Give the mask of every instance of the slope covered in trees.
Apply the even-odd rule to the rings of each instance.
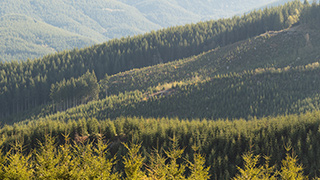
[[[87,73],[80,77],[76,79],[72,78],[69,80],[62,79],[64,80],[62,81],[52,85],[50,91],[50,97],[53,101],[53,110],[58,109],[61,111],[71,107],[74,107],[80,104],[86,103],[86,102],[99,99],[98,98],[99,92],[99,85],[97,81],[96,77],[94,73],[87,72]]]
[[[30,58],[29,59],[39,58],[47,54],[51,54],[60,51],[73,49],[77,43],[77,47],[82,48],[92,44],[97,43],[97,41],[93,41],[92,39],[73,33],[67,31],[42,22],[33,18],[24,15],[18,14],[7,14],[0,17],[0,27],[1,33],[0,40],[0,62],[4,62],[8,60],[16,59],[17,60]]]
[[[317,77],[312,75],[318,73],[318,55],[316,50],[319,46],[319,35],[313,30],[302,24],[289,29],[275,32],[269,32],[249,40],[243,41],[207,52],[197,56],[178,61],[130,71],[110,76],[100,81],[101,89],[100,95],[102,99],[107,95],[118,95],[119,93],[132,92],[111,97],[86,107],[86,111],[93,111],[93,115],[99,119],[107,118],[114,118],[124,115],[147,116],[156,117],[167,116],[185,118],[197,117],[202,118],[246,118],[250,116],[264,116],[293,113],[300,113],[309,110],[315,110],[319,108],[317,103],[318,95],[316,91]],[[42,111],[41,116],[55,111],[49,106]],[[69,115],[79,114],[83,111],[81,106],[80,110],[70,110]],[[300,83],[301,87],[296,87],[295,83]],[[65,102],[64,107],[72,104]],[[69,89],[67,95],[74,91]],[[308,33],[310,40],[305,39]],[[245,94],[248,99],[243,99]],[[6,105],[4,108],[10,109]],[[195,106],[199,110],[194,110]]]
[[[148,87],[152,87],[168,83],[201,80],[221,74],[234,73],[241,73],[244,71],[253,71],[258,68],[280,68],[302,66],[316,62],[320,59],[317,50],[320,46],[320,37],[317,31],[309,28],[305,25],[299,25],[285,30],[268,32],[256,37],[230,45],[212,50],[199,55],[168,63],[133,70],[119,73],[102,79],[100,83],[107,91],[109,95],[121,92],[136,90],[145,91]],[[309,40],[307,41],[307,35]]]
[[[74,35],[90,40],[82,43],[71,41],[67,43],[71,48],[81,48],[93,45],[95,43],[101,43],[111,39],[131,36],[144,33],[163,28],[191,23],[195,23],[201,20],[217,19],[223,17],[227,17],[249,11],[270,1],[267,0],[245,0],[240,4],[234,0],[222,1],[197,1],[181,0],[177,1],[161,0],[128,1],[102,0],[89,1],[85,0],[48,0],[44,1],[38,0],[17,0],[13,1],[9,0],[2,0],[0,3],[0,16],[7,25],[13,23],[18,24],[17,27],[5,26],[1,27],[1,32],[11,31],[13,27],[15,32],[24,35],[19,37],[20,41],[9,41],[16,38],[15,34],[6,33],[6,38],[0,38],[1,42],[10,46],[15,46],[16,51],[9,54],[0,51],[0,61],[25,60],[41,57],[45,54],[61,51],[61,49],[48,50],[41,48],[34,49],[34,48],[29,49],[30,54],[24,53],[24,46],[30,46],[29,39],[35,39],[34,36],[37,36],[37,29],[33,28],[28,28],[28,33],[25,33],[25,28],[19,28],[19,26],[31,26],[35,24],[31,21],[16,21],[9,17],[10,14],[19,14],[35,20],[47,26],[41,29],[44,33],[49,34],[53,31],[59,30],[66,39],[72,39]],[[57,40],[55,36],[51,37],[47,37],[46,40],[51,42]],[[19,46],[14,44],[19,43]]]
[[[290,67],[286,67],[282,69],[269,68],[265,69],[260,68],[252,71],[246,71],[239,73],[222,74],[203,80],[199,79],[183,82],[175,82],[154,87],[143,92],[138,90],[112,95],[102,100],[93,102],[49,116],[52,119],[58,120],[67,117],[74,119],[80,119],[86,117],[93,117],[102,120],[108,118],[112,119],[123,116],[162,117],[176,117],[184,119],[200,118],[211,119],[227,118],[230,119],[239,118],[250,119],[250,117],[261,117],[291,114],[298,114],[310,111],[320,110],[319,101],[320,96],[317,90],[319,89],[319,79],[317,75],[320,71],[319,62],[304,66]],[[49,107],[43,110],[40,117],[55,112]]]
[[[256,11],[241,17],[237,17],[215,21],[201,22],[197,24],[174,27],[138,36],[113,40],[106,43],[81,50],[77,50],[67,51],[44,57],[43,59],[24,62],[0,63],[0,74],[1,78],[0,87],[1,91],[0,100],[6,102],[6,111],[0,110],[1,117],[8,116],[13,114],[20,113],[50,102],[50,97],[49,97],[51,85],[64,79],[77,78],[89,70],[90,72],[94,71],[99,81],[102,78],[107,74],[111,75],[116,73],[134,68],[142,67],[169,61],[198,54],[211,49],[229,44],[252,37],[270,30],[278,30],[290,26],[298,20],[297,18],[305,6],[299,1],[295,1],[284,6],[260,11]]]
[[[7,110],[1,113],[3,122],[7,121],[10,113],[16,115],[30,113],[30,117],[25,121],[11,125],[4,125],[0,130],[2,152],[6,153],[0,160],[3,165],[0,169],[0,176],[19,175],[14,173],[15,167],[35,178],[45,170],[41,163],[48,159],[55,164],[52,169],[59,167],[59,175],[96,175],[85,172],[91,163],[106,165],[98,159],[114,158],[116,163],[106,167],[114,166],[114,170],[110,174],[123,174],[123,177],[135,174],[129,170],[134,163],[133,154],[140,165],[135,166],[138,174],[147,176],[154,175],[149,167],[167,167],[167,174],[185,166],[186,161],[191,165],[196,160],[192,146],[195,145],[205,159],[204,167],[210,167],[209,174],[211,179],[228,179],[245,175],[247,166],[241,157],[251,164],[252,169],[264,177],[265,167],[273,173],[269,176],[286,179],[282,172],[288,172],[286,160],[292,160],[293,164],[302,164],[304,168],[294,166],[297,174],[303,178],[313,178],[319,175],[319,135],[320,119],[319,102],[320,70],[318,50],[319,46],[319,4],[303,4],[297,1],[282,7],[264,10],[265,15],[274,11],[274,16],[287,17],[280,21],[281,26],[291,28],[272,31],[250,38],[255,32],[243,31],[248,36],[237,39],[234,33],[243,32],[234,30],[248,27],[235,24],[211,37],[217,44],[192,44],[192,39],[185,39],[187,46],[173,44],[185,40],[172,30],[181,30],[190,31],[204,23],[153,32],[144,36],[117,40],[89,49],[71,51],[49,56],[42,60],[22,62],[2,63],[0,67],[2,91],[1,102],[8,103],[1,106]],[[41,154],[48,143],[44,137],[49,134],[56,138],[57,149],[51,147],[51,153]],[[126,46],[128,42],[131,48],[140,43],[147,43],[151,47],[140,51],[132,52]],[[100,144],[110,152],[106,155],[99,153],[99,142],[102,137],[110,142],[110,146]],[[122,62],[120,69],[114,71],[113,66],[103,66],[101,62]],[[243,19],[236,17],[232,19],[206,22],[211,23],[242,22]],[[123,143],[136,142],[136,151],[131,151]],[[289,158],[287,150],[290,146],[299,159]],[[169,37],[170,33],[175,34],[172,41],[160,41],[162,37]],[[62,111],[69,107],[80,104],[74,98],[84,99],[84,104]],[[182,177],[192,177],[192,170],[188,168]],[[153,161],[152,154],[157,153],[153,148],[158,148],[158,161]],[[155,42],[163,42],[172,48],[164,46],[158,49]],[[100,100],[85,102],[98,97],[98,79],[100,86]],[[158,64],[158,65],[117,73],[132,68]],[[263,12],[259,10],[241,18],[246,18]],[[98,51],[108,55],[99,60]],[[171,162],[170,158],[179,156],[185,157]],[[149,41],[149,38],[158,34],[160,38]],[[271,158],[257,160],[259,156],[265,155]],[[170,139],[174,137],[179,144],[175,145]],[[29,158],[28,153],[36,153],[34,158]],[[252,19],[244,26],[256,22]],[[62,159],[64,163],[58,163],[56,158]],[[70,137],[70,143],[66,142],[66,136]],[[101,60],[110,56],[110,61]],[[86,142],[92,142],[85,146],[80,145]],[[7,90],[11,85],[15,91]],[[203,34],[209,34],[203,27]],[[79,167],[72,164],[81,162]],[[81,92],[74,90],[83,87]],[[39,107],[39,112],[32,108]],[[181,60],[173,61],[174,57]],[[175,156],[169,152],[176,152]],[[141,163],[147,165],[142,168]],[[129,65],[130,62],[138,63]],[[258,166],[265,164],[269,166]]]

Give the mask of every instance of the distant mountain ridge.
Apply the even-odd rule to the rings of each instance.
[[[4,61],[8,59],[20,59],[31,58],[35,56],[43,56],[47,54],[74,48],[75,43],[76,44],[81,47],[87,46],[88,44],[97,43],[97,41],[93,41],[92,39],[58,28],[21,14],[8,14],[0,17],[0,26],[1,32],[0,37],[3,41],[0,42],[0,61]]]
[[[210,0],[201,0],[197,1],[185,0],[176,0],[172,1],[166,0],[138,0],[136,1],[122,0],[117,1],[113,0],[106,1],[102,0],[91,1],[79,0],[48,0],[44,1],[40,0],[17,0],[13,1],[7,0],[0,1],[0,15],[3,24],[4,24],[0,32],[7,32],[11,27],[6,27],[10,20],[6,15],[11,14],[20,14],[46,24],[47,28],[43,28],[43,33],[48,34],[52,33],[49,27],[59,28],[62,37],[64,38],[71,33],[76,34],[83,39],[79,42],[67,43],[67,45],[60,45],[61,48],[50,47],[49,50],[45,48],[39,48],[33,51],[32,50],[25,52],[24,48],[20,49],[19,46],[37,46],[29,44],[28,39],[38,35],[33,30],[26,28],[30,34],[22,37],[21,41],[17,42],[12,42],[5,38],[1,38],[2,45],[5,49],[0,54],[0,61],[23,60],[41,57],[46,54],[67,49],[71,49],[76,47],[81,48],[112,39],[130,35],[142,34],[150,31],[172,26],[194,23],[203,20],[223,18],[242,13],[275,1],[261,0],[258,1],[248,0],[237,1],[233,0],[224,1]],[[24,22],[20,21],[23,27],[30,22],[27,17]],[[9,39],[16,38],[14,35],[5,34]],[[17,50],[15,52],[10,50],[10,46],[14,46]],[[15,29],[15,31],[23,31],[19,34],[24,33],[23,29]],[[46,39],[40,39],[45,42]],[[53,34],[49,36],[57,36]],[[49,41],[56,41],[54,39]]]

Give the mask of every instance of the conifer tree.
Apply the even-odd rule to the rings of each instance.
[[[6,156],[6,160],[5,164],[8,164],[6,165],[2,164],[4,170],[3,175],[4,179],[15,180],[28,180],[32,178],[33,172],[31,161],[31,158],[32,154],[30,154],[24,155],[23,144],[22,142],[16,141],[13,147],[8,153]]]
[[[192,148],[194,152],[193,157],[194,161],[193,163],[189,161],[188,160],[189,165],[190,166],[188,166],[191,171],[191,174],[188,179],[191,180],[203,180],[210,179],[209,172],[210,167],[206,167],[205,169],[205,163],[206,161],[204,156],[199,153],[201,152],[197,152],[199,148],[194,145]]]
[[[128,150],[128,152],[127,156],[123,158],[124,160],[124,167],[126,178],[124,179],[131,180],[138,180],[146,178],[146,176],[144,172],[141,169],[143,165],[143,162],[145,158],[140,154],[139,153],[141,146],[141,144],[135,144],[131,143],[129,148],[129,145],[125,143],[123,143],[124,147]]]
[[[89,154],[89,159],[86,160],[87,167],[85,173],[85,175],[89,178],[87,179],[115,180],[119,179],[119,173],[114,173],[113,174],[112,169],[115,164],[116,155],[112,159],[107,159],[106,154],[107,154],[108,146],[109,144],[103,142],[102,137],[98,137],[97,142],[97,144],[93,147],[89,145],[86,145],[86,148],[89,153],[91,148],[92,152],[87,154]]]
[[[35,153],[36,157],[35,172],[35,177],[40,180],[53,180],[57,178],[57,174],[59,162],[59,158],[57,158],[57,151],[55,143],[55,139],[49,135],[45,135],[45,141],[43,144],[40,140],[38,142],[40,146],[39,150],[40,151]]]
[[[287,150],[286,156],[284,160],[282,160],[281,172],[280,174],[282,178],[282,179],[291,180],[303,180],[308,179],[308,177],[303,175],[303,169],[302,165],[298,164],[298,160],[296,155],[292,152],[291,156],[289,152],[291,149],[291,144],[284,148]]]
[[[173,180],[180,180],[185,179],[185,175],[186,165],[184,164],[179,164],[177,161],[181,158],[184,151],[184,149],[180,149],[178,145],[178,141],[174,135],[172,139],[171,138],[172,144],[168,151],[164,151],[169,160],[169,163],[167,164],[166,171],[166,178],[164,179]]]
[[[70,141],[69,134],[63,134],[65,143],[59,147],[59,150],[56,157],[59,161],[59,164],[55,167],[57,167],[56,175],[57,179],[79,179],[81,175],[82,174],[77,172],[79,172],[79,168],[78,163],[79,162],[77,158],[74,158],[74,154],[72,151],[72,147],[70,143]]]
[[[160,150],[158,149],[154,149],[152,153],[150,155],[150,163],[147,167],[147,174],[150,179],[157,180],[165,179],[167,171],[166,160],[168,160],[164,157],[163,157],[161,153],[159,153]]]
[[[265,157],[266,163],[265,161],[265,165],[261,166],[262,165],[259,166],[260,155],[253,155],[253,153],[251,152],[249,152],[243,155],[244,164],[244,168],[243,169],[239,167],[238,168],[240,174],[236,175],[237,176],[232,179],[237,180],[259,180],[259,179],[263,180],[268,179],[272,180],[276,180],[277,178],[276,179],[277,172],[275,172],[275,166],[269,167],[269,158],[267,157]]]

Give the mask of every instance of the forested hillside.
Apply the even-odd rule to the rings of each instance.
[[[85,47],[91,44],[97,43],[99,41],[93,41],[92,39],[61,29],[55,27],[24,15],[18,14],[7,14],[0,17],[0,32],[1,30],[0,39],[0,61],[3,62],[14,59],[18,60],[27,58],[32,59],[41,57],[45,55],[50,54],[68,49],[73,49],[76,43],[79,47]]]
[[[250,0],[239,1],[231,0],[220,1],[216,0],[209,1],[205,0],[191,1],[193,0],[157,0],[159,1],[151,0],[147,1],[141,0],[134,1],[126,0],[119,0],[122,2],[137,8],[140,12],[144,13],[149,20],[164,27],[167,27],[175,25],[182,25],[187,23],[215,19],[232,17],[233,15],[242,14],[242,13],[254,10],[254,9],[273,2],[278,0],[260,0],[256,1]],[[173,11],[170,14],[169,11]]]
[[[1,33],[7,38],[1,38],[1,43],[7,46],[14,47],[17,51],[3,50],[0,54],[0,61],[24,60],[38,58],[51,53],[67,49],[82,48],[90,46],[97,43],[102,43],[107,40],[141,34],[162,28],[199,22],[201,20],[217,19],[223,17],[230,17],[235,14],[250,11],[269,2],[266,0],[245,0],[240,4],[233,0],[223,1],[195,1],[181,0],[177,1],[161,0],[132,1],[100,0],[91,1],[83,0],[17,0],[13,1],[9,0],[2,0],[0,3],[0,15],[2,23],[11,26],[1,26]],[[17,21],[9,16],[13,14],[19,14],[27,18]],[[80,42],[73,40],[75,35],[82,41]],[[60,39],[56,37],[58,31],[63,38]],[[33,23],[33,19],[42,25]],[[11,34],[6,32],[12,31],[16,32]],[[61,42],[60,45],[54,44],[56,42]],[[67,42],[62,40],[67,38]],[[19,27],[28,27],[26,29]],[[43,34],[47,35],[45,38]]]
[[[0,156],[0,178],[15,178],[28,177],[35,179],[56,179],[88,177],[93,179],[108,175],[112,179],[147,179],[179,177],[181,179],[195,179],[195,172],[201,172],[201,179],[248,179],[248,177],[264,179],[311,179],[319,177],[320,93],[320,54],[320,4],[295,1],[282,6],[256,11],[242,16],[168,28],[142,35],[114,40],[88,48],[62,52],[39,59],[22,62],[0,63],[0,117],[2,124],[0,131],[0,144],[2,152]],[[102,168],[91,169],[93,164]]]
[[[112,95],[102,100],[88,103],[87,105],[83,105],[49,116],[50,119],[58,120],[67,117],[73,119],[80,119],[86,117],[93,117],[102,120],[108,118],[112,119],[123,116],[138,116],[158,118],[159,117],[177,117],[181,119],[190,119],[194,118],[207,119],[218,119],[222,118],[226,119],[261,117],[304,113],[310,111],[320,110],[319,101],[320,97],[318,91],[320,82],[317,75],[320,71],[319,62],[304,66],[277,68],[256,69],[239,73],[220,74],[210,78],[203,80],[195,78],[189,81],[174,82],[149,88],[143,92],[138,90]],[[61,109],[72,106],[72,96],[70,96],[69,105],[66,98],[63,104],[57,104],[50,106],[43,110],[41,116],[49,114]],[[55,101],[62,100],[57,98]]]
[[[319,49],[319,33],[305,25],[299,25],[285,30],[268,32],[254,38],[238,42],[224,47],[220,47],[198,55],[164,64],[161,64],[150,67],[141,68],[119,73],[102,79],[101,84],[104,89],[108,91],[108,95],[122,93],[126,91],[138,90],[143,91],[148,90],[144,87],[152,87],[169,83],[176,82],[197,81],[223,74],[234,73],[242,73],[245,71],[254,71],[258,68],[289,68],[318,62],[319,56],[317,49]]]
[[[1,91],[0,98],[5,108],[0,110],[1,117],[6,117],[13,114],[29,111],[33,108],[52,102],[49,96],[51,85],[64,79],[77,78],[89,70],[90,72],[94,71],[98,80],[108,75],[131,69],[167,62],[182,58],[191,56],[220,46],[221,47],[272,30],[280,30],[297,22],[300,14],[304,8],[303,4],[297,1],[286,5],[261,11],[256,11],[241,17],[237,17],[215,21],[200,22],[192,25],[180,26],[152,32],[144,35],[113,40],[106,43],[81,50],[77,50],[67,51],[47,56],[41,59],[24,62],[0,63],[0,74],[1,78],[0,87]]]

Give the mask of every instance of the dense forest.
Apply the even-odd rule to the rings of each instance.
[[[194,151],[192,146],[196,144],[198,152],[206,159],[204,167],[210,167],[209,172],[211,179],[229,179],[239,173],[237,166],[244,167],[242,158],[247,152],[251,152],[255,155],[265,155],[270,157],[269,162],[270,167],[274,165],[276,169],[280,170],[281,162],[286,156],[287,152],[286,148],[291,147],[291,153],[294,152],[298,156],[297,163],[303,164],[304,175],[308,175],[310,178],[318,176],[319,172],[319,141],[320,111],[299,115],[289,115],[287,116],[269,117],[258,119],[253,118],[248,121],[242,119],[231,121],[224,119],[214,121],[209,119],[200,121],[199,119],[188,120],[184,120],[165,118],[134,118],[124,117],[113,120],[108,119],[100,121],[94,118],[88,118],[84,117],[79,119],[70,118],[67,116],[63,117],[59,120],[41,119],[27,123],[16,124],[13,126],[6,126],[0,130],[1,137],[5,140],[2,145],[4,153],[13,148],[16,141],[20,141],[20,146],[23,146],[23,154],[30,154],[37,148],[41,153],[41,146],[40,142],[45,145],[45,137],[49,134],[54,137],[56,145],[62,145],[66,143],[65,136],[69,135],[69,143],[73,144],[78,142],[78,144],[89,142],[94,143],[101,137],[110,144],[108,149],[109,153],[108,158],[113,157],[116,153],[117,163],[115,167],[119,173],[123,173],[124,166],[122,157],[126,156],[127,152],[126,147],[121,144],[132,142],[137,145],[141,145],[139,153],[144,159],[143,164],[150,165],[151,162],[149,156],[153,151],[155,147],[163,158],[167,158],[164,152],[169,152],[174,147],[171,140],[174,136],[177,144],[176,148],[183,148],[181,159],[176,162],[180,163],[188,159],[193,163]],[[78,168],[71,164],[69,167]],[[72,147],[68,147],[71,152]]]
[[[98,137],[95,143],[86,143],[77,141],[76,144],[71,145],[69,136],[65,135],[65,142],[58,148],[55,143],[55,139],[49,135],[45,135],[44,143],[39,142],[40,149],[25,156],[22,143],[16,142],[11,152],[2,156],[0,162],[3,168],[0,169],[0,177],[3,179],[115,179],[188,179],[192,180],[199,179],[203,180],[210,179],[213,175],[208,172],[211,167],[205,167],[205,157],[199,153],[196,144],[192,148],[194,152],[190,160],[182,157],[184,150],[178,147],[178,142],[174,135],[172,139],[171,148],[166,151],[164,149],[164,156],[157,148],[148,156],[151,162],[147,164],[143,162],[147,157],[140,154],[141,144],[127,143],[121,143],[126,149],[126,155],[122,156],[123,162],[123,170],[113,171],[117,163],[115,155],[109,159],[107,154],[112,144],[109,145],[104,142],[102,137]],[[303,166],[297,163],[298,159],[294,153],[290,154],[291,146],[290,144],[286,146],[287,153],[285,158],[281,163],[281,170],[277,170],[276,166],[270,166],[269,161],[270,157],[264,156],[265,161],[263,165],[258,165],[260,155],[255,155],[250,151],[243,155],[244,164],[244,168],[238,167],[239,172],[234,179],[238,180],[245,179],[274,179],[278,178],[285,179],[307,179],[308,176],[303,175]]]
[[[39,59],[22,62],[0,63],[0,117],[2,124],[0,131],[2,156],[0,156],[0,178],[15,178],[28,177],[32,179],[78,179],[82,176],[91,179],[99,178],[122,179],[246,179],[250,178],[263,179],[310,179],[319,177],[319,158],[320,96],[319,91],[320,57],[318,53],[320,46],[320,4],[295,1],[278,7],[254,11],[243,16],[169,28],[137,36],[113,40],[87,48],[61,52]],[[99,167],[92,172],[92,163]]]
[[[144,91],[137,90],[111,95],[101,100],[92,102],[51,115],[52,113],[65,108],[74,106],[74,102],[80,103],[81,97],[77,101],[73,98],[69,98],[69,102],[65,100],[58,109],[50,106],[42,110],[38,117],[46,117],[47,116],[51,119],[63,119],[67,117],[74,119],[80,119],[84,117],[93,117],[102,120],[106,118],[112,119],[123,116],[166,117],[178,117],[184,119],[200,118],[213,119],[226,118],[230,119],[239,118],[261,117],[303,113],[320,109],[319,102],[319,80],[318,76],[320,68],[318,61],[304,66],[277,68],[260,68],[250,71],[246,71],[239,73],[220,74],[204,80],[200,79],[192,79],[191,81],[177,82],[157,86]],[[72,94],[72,87],[69,92]],[[80,95],[84,91],[79,91]]]
[[[133,37],[111,40],[104,44],[80,50],[66,51],[35,60],[29,60],[25,62],[0,63],[0,74],[1,78],[0,87],[0,99],[4,107],[0,110],[1,117],[5,117],[31,110],[31,109],[45,104],[52,103],[50,99],[50,91],[51,85],[64,79],[78,78],[89,70],[90,72],[94,71],[98,80],[108,75],[131,69],[162,63],[198,54],[211,49],[229,44],[258,35],[267,31],[274,30],[279,30],[288,27],[297,22],[300,14],[307,14],[308,9],[316,9],[318,6],[303,5],[300,1],[295,1],[282,6],[263,10],[255,11],[241,17],[235,17],[231,19],[224,19],[216,21],[201,22],[196,24],[174,27]],[[308,22],[306,16],[304,22]]]

